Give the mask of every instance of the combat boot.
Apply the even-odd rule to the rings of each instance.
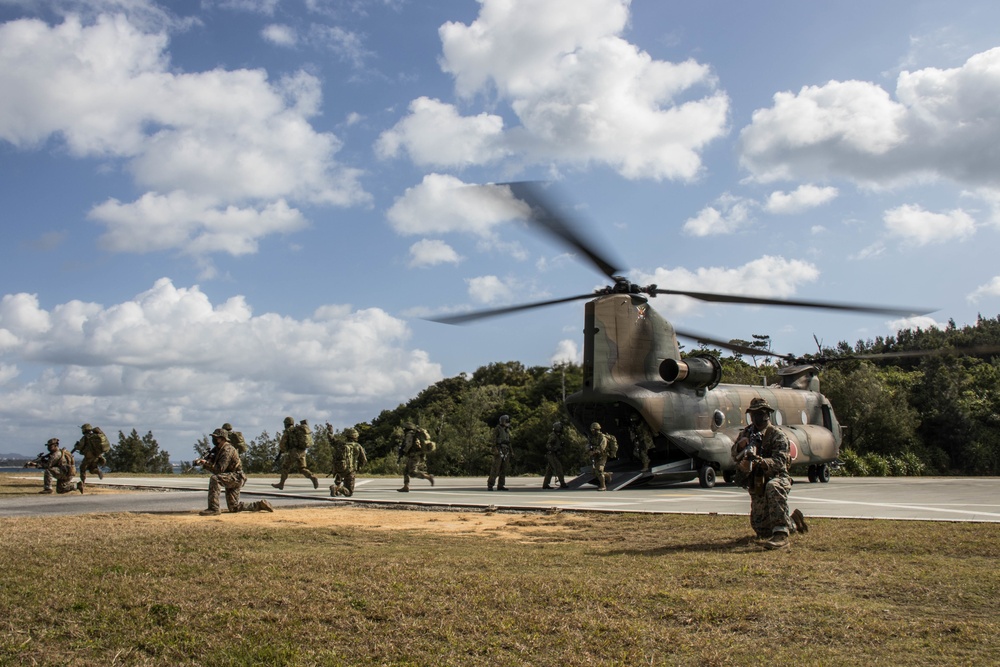
[[[559,489],[566,489],[569,487],[568,486],[564,481],[560,481],[559,484]]]
[[[501,485],[497,487],[498,492],[499,491],[506,491],[510,490],[505,486]]]
[[[274,510],[272,506],[265,498],[257,502],[257,510],[265,512],[273,513]]]
[[[803,514],[798,508],[792,512],[791,517],[795,525],[796,531],[803,534],[808,532],[808,527]]]
[[[100,480],[103,480],[104,476],[104,474],[102,470],[98,467],[97,470],[97,474]]]
[[[763,545],[766,549],[774,550],[787,548],[790,543],[788,534],[783,532],[775,532],[768,541],[764,542]]]
[[[542,487],[544,489],[548,489],[550,490],[554,488],[550,484],[546,483],[544,483]]]
[[[435,479],[433,475],[429,474],[427,476],[428,481],[429,481],[432,488],[435,484]]]
[[[337,490],[336,486],[332,485],[329,488],[331,497],[336,497],[337,495]]]
[[[278,483],[272,483],[272,487],[273,487],[279,490],[283,490],[285,482],[287,478],[287,475],[282,474],[280,479]]]
[[[82,480],[77,483],[76,487],[80,494],[83,494],[84,492],[85,483]]]
[[[312,482],[314,489],[318,489],[319,483],[319,479],[315,476],[311,476],[310,478]]]
[[[216,508],[216,509],[209,508],[204,510],[199,513],[200,516],[217,516],[221,514],[221,510]]]
[[[396,490],[399,492],[409,492],[409,490],[408,485],[405,485],[401,488]]]
[[[53,490],[50,488],[42,488],[44,489],[38,492],[40,494],[52,494]]]

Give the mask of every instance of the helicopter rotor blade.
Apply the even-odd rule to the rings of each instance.
[[[530,181],[499,183],[495,185],[508,187],[513,195],[528,205],[532,211],[531,221],[573,249],[583,254],[599,270],[609,278],[614,278],[620,271],[616,264],[603,253],[597,251],[593,243],[586,241],[582,235],[583,224],[574,222],[558,213],[557,208],[543,190],[542,183]]]
[[[766,356],[782,358],[791,361],[793,358],[789,355],[785,355],[780,353],[772,352],[717,339],[698,333],[674,329],[677,336],[693,340],[697,342],[723,348],[737,353],[755,356]]]
[[[935,309],[901,307],[818,301],[797,300],[725,294],[656,288],[650,291],[656,295],[674,295],[685,296],[707,302],[798,307],[890,315],[905,317],[930,314]]]
[[[940,348],[924,350],[910,350],[876,353],[854,354],[832,357],[806,357],[791,359],[795,362],[819,364],[835,363],[859,360],[877,361],[882,360],[956,355],[967,356],[991,356],[1000,354],[1000,345],[980,345],[971,347],[953,348]]]
[[[544,301],[529,303],[493,309],[477,311],[441,317],[426,318],[430,321],[439,323],[456,325],[478,320],[505,315],[516,312],[590,298],[596,297],[594,293],[579,295]]]

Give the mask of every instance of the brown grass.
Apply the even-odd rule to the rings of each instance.
[[[1000,525],[814,519],[811,532],[780,553],[759,549],[744,517],[609,515],[398,510],[335,506],[204,518],[194,513],[0,519],[4,543],[0,556],[0,665],[552,665],[854,665],[859,664],[1000,665],[1000,621],[995,602],[1000,592]]]

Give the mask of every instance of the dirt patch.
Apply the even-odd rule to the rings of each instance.
[[[232,514],[226,512],[216,517],[202,517],[195,513],[163,516],[163,520],[193,523],[212,521],[234,522],[250,526],[267,525],[281,525],[293,528],[351,528],[392,531],[407,530],[448,534],[489,535],[519,540],[538,538],[551,538],[553,533],[582,531],[587,525],[583,517],[561,512],[548,514],[506,513],[491,511],[437,511],[356,507],[309,508],[276,509],[274,513],[261,512]]]

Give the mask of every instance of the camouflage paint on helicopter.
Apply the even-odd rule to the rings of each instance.
[[[682,360],[674,327],[650,306],[644,296],[634,293],[615,293],[598,297],[586,304],[584,340],[584,388],[565,402],[575,425],[583,431],[595,420],[623,444],[631,441],[629,422],[636,411],[655,433],[652,477],[700,477],[704,486],[714,485],[714,471],[722,471],[726,477],[736,467],[730,453],[732,444],[746,423],[746,410],[753,398],[762,397],[777,409],[773,421],[789,438],[793,463],[810,465],[810,477],[828,478],[827,464],[838,457],[842,433],[829,401],[819,392],[815,366],[799,366],[782,375],[782,386],[762,387],[720,384],[722,366],[711,356],[691,356]],[[622,460],[618,468],[627,467],[633,462]],[[631,445],[619,451],[631,452]]]

